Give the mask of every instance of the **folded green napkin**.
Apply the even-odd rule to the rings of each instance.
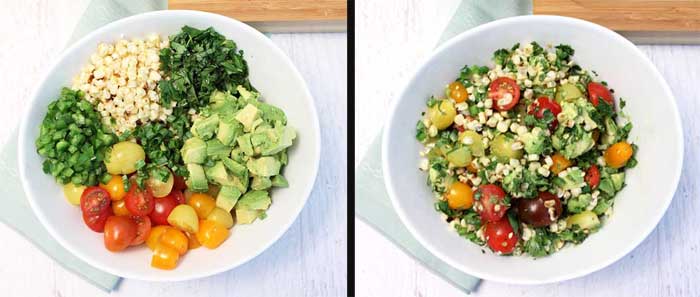
[[[116,288],[122,278],[99,270],[87,264],[63,248],[59,243],[55,241],[38,220],[31,209],[25,196],[19,179],[17,166],[17,131],[8,140],[8,141],[0,152],[0,176],[4,176],[0,182],[2,186],[5,203],[0,209],[0,221],[7,225],[32,242],[40,249],[65,268],[80,276],[89,282],[108,292]],[[167,0],[126,1],[92,0],[78,24],[68,44],[69,45],[84,35],[106,24],[121,18],[140,13],[154,10],[167,9]]]
[[[356,216],[372,226],[407,253],[450,283],[468,293],[474,291],[480,280],[456,269],[434,256],[417,241],[404,226],[392,206],[386,191],[382,173],[381,156],[381,132],[375,139],[356,170],[355,196]],[[464,31],[484,23],[501,18],[532,13],[531,1],[493,0],[489,1],[465,0],[459,6],[440,39],[441,43]]]

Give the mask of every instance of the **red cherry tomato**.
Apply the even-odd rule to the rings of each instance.
[[[132,182],[130,189],[125,198],[126,207],[130,213],[134,215],[147,216],[153,211],[155,204],[154,198],[151,193],[150,189],[147,187],[143,190],[138,187],[139,186]]]
[[[180,191],[174,190],[168,195],[164,197],[160,198],[155,198],[155,205],[153,211],[150,215],[152,222],[156,225],[169,225],[167,219],[171,212],[176,206],[180,204],[175,196],[178,195],[173,193],[180,193],[179,196],[184,197]]]
[[[540,119],[544,117],[544,113],[547,109],[553,114],[555,119],[550,125],[550,129],[555,130],[558,124],[556,117],[562,110],[561,106],[555,101],[545,96],[543,96],[538,98],[535,102],[532,103],[528,109],[528,113],[533,115],[537,118]]]
[[[475,198],[478,197],[478,201],[474,202],[478,204],[477,208],[482,220],[486,222],[492,222],[499,221],[505,214],[509,207],[504,201],[506,194],[502,188],[493,184],[481,185],[477,190],[477,194],[475,194]]]
[[[90,229],[96,232],[100,233],[104,231],[106,220],[111,216],[113,216],[113,213],[110,207],[105,213],[94,215],[86,215],[86,213],[83,213],[82,216],[85,223]]]
[[[518,235],[514,231],[508,219],[503,217],[501,220],[495,222],[491,222],[486,225],[484,233],[487,240],[487,243],[491,249],[502,254],[509,254],[513,252],[518,241]]]
[[[168,195],[171,196],[173,196],[178,203],[178,205],[180,204],[184,204],[186,203],[186,199],[184,193],[181,191],[170,191],[172,192]]]
[[[600,172],[597,166],[598,165],[593,164],[587,171],[585,176],[585,180],[591,188],[592,189],[594,189],[599,185],[600,181]]]
[[[183,191],[188,188],[187,187],[186,183],[184,178],[178,175],[174,175],[174,178],[173,191],[177,190],[179,191]]]
[[[110,196],[108,192],[101,188],[96,186],[92,186],[85,189],[82,194],[80,202],[82,211],[84,215],[89,216],[95,216],[100,215],[106,213],[110,208],[111,200]]]
[[[500,111],[506,111],[511,109],[518,103],[520,96],[520,89],[515,80],[507,77],[499,77],[492,81],[489,87],[488,97],[493,101],[493,109]],[[505,94],[510,94],[510,100],[504,98]]]
[[[147,216],[140,216],[132,215],[130,218],[137,226],[135,238],[131,241],[130,245],[132,246],[139,245],[145,242],[150,234],[151,228],[151,219]]]
[[[104,245],[109,251],[116,252],[126,249],[134,239],[137,233],[137,225],[131,218],[124,216],[110,216],[106,221],[104,229]]]
[[[599,102],[599,98],[601,98],[611,105],[614,103],[612,94],[607,87],[599,83],[595,82],[590,82],[587,86],[588,93],[590,102],[595,106],[597,106]]]

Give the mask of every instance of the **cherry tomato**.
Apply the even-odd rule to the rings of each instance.
[[[449,97],[455,101],[456,103],[460,103],[466,101],[468,96],[469,96],[468,92],[462,83],[456,81],[449,84],[448,88],[449,92]]]
[[[521,221],[536,227],[542,227],[550,224],[558,219],[563,210],[560,199],[548,192],[540,192],[536,198],[530,199],[523,198],[517,199],[514,203],[515,211],[518,218]]]
[[[127,216],[132,214],[129,211],[126,207],[126,202],[122,199],[123,200],[114,201],[112,204],[112,209],[114,214],[118,216]]]
[[[597,106],[599,102],[599,98],[601,98],[607,102],[607,103],[612,105],[614,103],[612,94],[607,87],[599,83],[595,82],[590,82],[587,86],[588,93],[590,102],[595,106]]]
[[[520,89],[515,80],[507,77],[499,77],[492,81],[489,87],[488,97],[493,101],[493,109],[500,111],[506,111],[511,109],[519,102],[520,94]]]
[[[182,191],[183,191],[188,188],[187,187],[185,179],[183,177],[174,174],[174,180],[173,189],[173,193],[175,190]]]
[[[133,242],[137,235],[137,225],[131,218],[124,216],[110,216],[106,221],[104,229],[104,246],[110,251],[115,252],[120,251],[125,249]]]
[[[155,205],[153,210],[150,215],[152,222],[157,225],[168,225],[167,219],[173,209],[179,204],[172,193],[162,198],[155,198]],[[172,192],[182,193],[178,191],[174,191]]]
[[[153,227],[147,238],[146,243],[148,247],[152,250],[154,250],[159,242],[160,237],[166,230],[170,229],[174,228],[173,227],[165,225],[160,225]]]
[[[500,220],[505,214],[509,206],[504,201],[506,194],[502,188],[493,184],[481,185],[477,190],[477,194],[479,197],[475,203],[478,204],[477,208],[480,215],[481,215],[482,221],[493,222]]]
[[[126,207],[132,214],[137,215],[146,216],[150,214],[153,210],[155,206],[154,198],[148,188],[142,190],[133,182],[130,189],[125,198],[126,203]]]
[[[95,215],[86,215],[86,213],[83,213],[82,216],[85,223],[90,229],[96,232],[100,233],[104,231],[106,221],[109,217],[113,215],[111,209],[108,209],[108,211],[104,213]]]
[[[185,254],[188,251],[189,241],[186,235],[181,231],[175,228],[168,228],[162,233],[158,239],[158,243],[161,244],[167,245],[175,249],[181,255]]]
[[[124,187],[122,176],[118,175],[112,175],[112,177],[107,184],[100,184],[99,187],[107,191],[110,195],[110,196],[113,201],[122,200],[126,194]]]
[[[538,98],[535,102],[532,103],[528,109],[528,113],[534,115],[537,119],[542,119],[546,110],[548,110],[553,114],[555,119],[550,125],[550,129],[553,130],[557,128],[558,122],[556,119],[556,117],[562,110],[561,106],[555,101],[545,96],[543,96]]]
[[[472,188],[466,184],[456,181],[450,186],[448,190],[445,194],[448,204],[451,209],[466,209],[471,208],[474,202]]]
[[[600,181],[600,172],[597,166],[598,165],[593,164],[587,171],[585,176],[585,180],[591,188],[592,189],[594,189],[599,185]]]
[[[513,252],[518,241],[518,235],[514,231],[508,219],[503,217],[501,220],[495,222],[491,222],[486,225],[484,233],[487,240],[487,243],[491,249],[502,254],[509,254]]]
[[[201,247],[201,243],[197,240],[196,234],[185,232],[185,233],[188,238],[188,249],[193,250],[191,249],[195,249]]]
[[[139,245],[145,242],[148,237],[150,233],[152,228],[152,224],[150,218],[147,216],[140,216],[132,215],[131,218],[137,225],[137,231],[136,236],[130,245],[134,246]]]
[[[211,196],[207,194],[201,193],[194,193],[190,198],[187,203],[194,209],[200,219],[206,218],[212,210],[216,207],[216,203],[215,199]]]
[[[624,141],[621,141],[610,146],[604,153],[604,158],[607,166],[617,169],[623,167],[627,163],[634,153],[633,147],[628,143]]]
[[[107,212],[110,207],[110,202],[111,200],[108,192],[96,186],[92,186],[85,189],[82,194],[80,199],[81,209],[83,213],[88,216],[93,216],[103,214]]]
[[[174,269],[177,265],[178,260],[180,255],[176,249],[170,246],[163,244],[158,244],[154,249],[151,264],[152,267],[162,269],[169,270]]]
[[[229,230],[224,226],[220,224],[210,220],[204,219],[199,222],[200,227],[196,235],[198,241],[204,246],[210,249],[215,249],[228,238],[229,234]]]
[[[564,170],[572,165],[572,162],[565,157],[561,154],[560,153],[556,153],[551,157],[553,162],[553,163],[551,167],[550,166],[550,171],[555,174],[557,174]]]
[[[186,202],[186,198],[183,192],[179,190],[176,191],[174,190],[168,195],[171,196],[177,201],[178,205],[187,203]]]

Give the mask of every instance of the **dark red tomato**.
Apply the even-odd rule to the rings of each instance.
[[[96,186],[92,186],[85,189],[82,194],[80,199],[81,209],[84,215],[91,216],[95,216],[106,213],[110,208],[111,200],[110,196],[108,192],[101,188]]]
[[[184,204],[186,203],[186,199],[183,192],[181,191],[171,191],[171,193],[167,196],[173,196],[178,203],[178,205],[180,204]]]
[[[611,105],[614,103],[612,94],[607,87],[599,83],[595,82],[590,82],[587,86],[588,93],[590,102],[595,106],[597,106],[599,102],[599,98],[601,98]]]
[[[514,203],[515,211],[518,218],[521,221],[536,227],[541,227],[546,226],[556,221],[563,211],[560,200],[554,195],[548,192],[540,192],[537,197],[531,199],[523,198],[517,199]],[[550,208],[552,212],[550,215]]]
[[[141,189],[133,182],[129,191],[124,198],[126,206],[130,213],[134,215],[147,216],[153,211],[155,204],[154,198],[149,188]]]
[[[174,190],[168,195],[164,197],[160,198],[155,198],[155,205],[153,211],[150,215],[152,222],[156,225],[169,225],[167,219],[171,212],[176,206],[180,204],[176,197],[174,196],[178,195],[173,193],[180,193],[180,196],[184,197],[180,191]]]
[[[104,229],[104,246],[110,251],[115,252],[123,250],[127,248],[136,236],[137,230],[137,225],[133,220],[125,216],[110,216],[106,221]]]
[[[486,222],[492,222],[499,221],[505,214],[509,207],[504,201],[506,194],[502,188],[493,184],[479,186],[475,195],[479,199],[474,203],[477,203],[477,208],[482,220]]]
[[[177,190],[179,191],[183,191],[188,188],[187,187],[186,183],[184,178],[178,175],[174,175],[174,178],[173,191]]]
[[[562,110],[561,106],[555,101],[545,96],[543,96],[538,98],[535,102],[532,103],[528,109],[528,113],[533,115],[539,119],[543,118],[546,110],[548,110],[554,115],[555,119],[550,125],[550,129],[555,130],[558,124],[556,117]]]
[[[596,189],[600,182],[600,172],[597,165],[593,164],[587,171],[585,176],[585,180],[591,188],[592,189]]]
[[[506,111],[511,109],[518,103],[520,96],[520,89],[515,80],[507,77],[499,77],[492,81],[490,85],[488,94],[489,98],[493,101],[493,109],[500,111]],[[510,99],[504,98],[505,94],[509,94]]]
[[[491,249],[502,254],[509,254],[513,252],[518,241],[518,235],[514,231],[508,219],[503,217],[501,220],[495,222],[491,222],[486,225],[484,233],[488,244]]]
[[[96,232],[100,233],[104,231],[106,221],[110,216],[114,216],[111,208],[110,208],[105,212],[100,214],[94,215],[87,215],[83,211],[82,216],[85,223],[90,229]]]
[[[133,215],[130,217],[137,227],[136,232],[136,236],[130,243],[131,246],[139,245],[145,242],[149,235],[151,230],[151,219],[147,216],[139,216]]]

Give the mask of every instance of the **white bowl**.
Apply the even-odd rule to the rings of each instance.
[[[251,27],[236,20],[215,14],[191,11],[158,11],[129,17],[109,24],[89,34],[65,51],[58,61],[38,84],[21,124],[18,147],[19,167],[23,187],[35,214],[56,240],[68,250],[96,268],[127,278],[157,281],[171,281],[192,279],[211,275],[234,268],[258,255],[278,239],[294,221],[305,204],[314,184],[320,157],[320,130],[314,102],[302,77],[286,55],[265,36]],[[214,27],[218,32],[235,41],[244,54],[250,69],[250,80],[259,91],[265,101],[281,107],[287,114],[289,124],[298,130],[298,137],[289,152],[290,164],[283,169],[290,186],[284,189],[275,189],[272,194],[273,201],[266,219],[248,225],[234,226],[229,237],[219,248],[212,250],[201,248],[189,252],[181,259],[177,268],[170,271],[158,270],[150,266],[151,251],[146,247],[132,248],[120,253],[111,253],[104,248],[102,235],[89,230],[82,221],[80,209],[68,204],[53,177],[42,172],[42,159],[36,152],[34,141],[38,136],[40,123],[45,115],[49,103],[58,97],[61,87],[70,85],[71,79],[88,60],[100,42],[113,42],[121,38],[145,37],[150,33],[157,33],[164,37],[178,32],[185,25],[201,28]]]
[[[467,274],[494,281],[523,284],[536,284],[560,281],[582,276],[600,269],[618,260],[637,246],[653,230],[664,214],[672,199],[680,176],[683,156],[683,137],[675,100],[666,82],[645,55],[631,43],[616,33],[598,25],[577,19],[552,16],[523,16],[504,19],[486,24],[463,33],[438,48],[421,66],[393,105],[384,131],[382,152],[384,176],[392,202],[401,219],[411,232],[425,247],[442,260]],[[624,110],[631,116],[634,126],[630,137],[639,147],[637,168],[627,171],[627,187],[616,196],[613,215],[599,232],[592,235],[580,245],[566,248],[550,256],[534,260],[530,257],[500,257],[490,252],[482,253],[482,248],[463,238],[450,228],[434,209],[432,193],[426,184],[427,174],[418,170],[420,144],[415,138],[415,126],[429,96],[443,94],[445,85],[456,78],[464,64],[493,65],[490,60],[494,50],[529,41],[536,41],[542,45],[563,43],[571,45],[575,50],[574,58],[583,68],[596,71],[615,91],[616,98],[626,98],[627,105]]]

